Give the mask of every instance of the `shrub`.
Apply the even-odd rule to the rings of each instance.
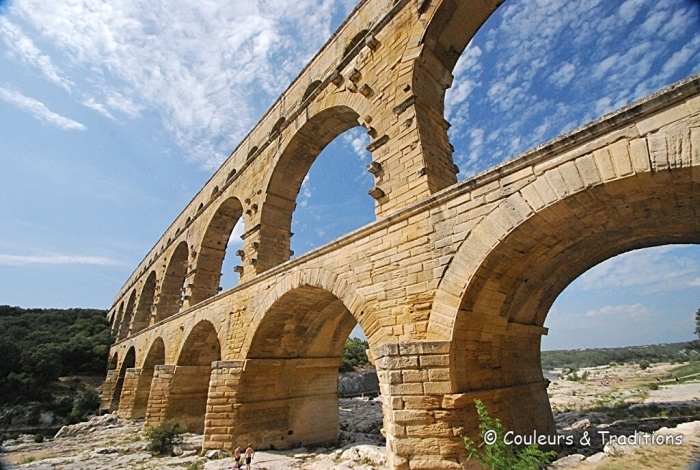
[[[44,436],[41,434],[35,434],[33,437],[34,442],[36,443],[40,443],[44,442]]]
[[[650,362],[647,360],[641,360],[639,363],[639,367],[643,370],[644,370],[650,367]]]
[[[180,424],[176,422],[168,422],[166,421],[155,427],[149,428],[146,430],[145,434],[148,441],[147,451],[159,455],[167,455],[171,453],[174,446],[182,442],[182,433],[180,430]]]
[[[469,437],[463,436],[469,459],[476,457],[484,467],[493,470],[535,470],[540,468],[551,461],[557,452],[552,451],[546,452],[539,450],[537,445],[530,445],[519,450],[504,443],[505,428],[498,419],[491,418],[484,404],[480,400],[474,399],[480,422],[479,426],[482,443],[477,446]],[[485,434],[495,432],[496,438],[494,443],[490,445],[485,444],[484,440]]]

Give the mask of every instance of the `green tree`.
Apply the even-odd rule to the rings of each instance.
[[[695,325],[696,323],[695,331],[694,331],[697,337],[698,336],[700,339],[700,309],[699,307],[695,314]]]

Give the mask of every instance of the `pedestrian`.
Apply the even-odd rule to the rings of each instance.
[[[240,463],[241,457],[241,450],[240,445],[237,445],[237,446],[234,451],[235,470],[236,469],[240,469],[241,467],[241,461]]]
[[[246,470],[251,470],[251,464],[253,456],[255,452],[251,444],[248,444],[248,446],[245,451]]]

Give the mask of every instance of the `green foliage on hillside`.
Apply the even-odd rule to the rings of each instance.
[[[343,361],[340,368],[340,372],[350,372],[355,370],[355,368],[360,368],[369,367],[370,365],[366,352],[369,346],[367,341],[356,338],[347,338],[343,352]]]
[[[32,401],[49,401],[53,398],[47,391],[47,386],[62,376],[78,375],[101,376],[105,374],[108,350],[111,340],[109,324],[106,318],[106,311],[90,309],[23,309],[18,307],[0,306],[0,380],[0,406],[24,403]]]
[[[540,355],[543,369],[565,368],[576,369],[606,365],[614,363],[619,364],[631,363],[648,365],[661,362],[688,361],[691,357],[691,352],[694,348],[693,343],[674,343],[640,346],[613,348],[543,351]]]

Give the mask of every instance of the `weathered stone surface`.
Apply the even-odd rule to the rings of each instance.
[[[204,431],[204,448],[232,450],[233,442],[255,442],[258,447],[292,448],[304,445],[329,445],[339,440],[338,369],[343,340],[358,322],[369,340],[383,398],[384,427],[389,445],[388,466],[395,468],[449,468],[458,464],[459,428],[469,432],[477,427],[472,398],[481,398],[507,426],[522,432],[553,432],[554,425],[539,362],[539,347],[548,304],[594,260],[602,260],[638,246],[700,242],[698,131],[697,95],[699,75],[459,184],[442,108],[458,55],[501,1],[420,1],[363,1],[158,240],[117,295],[108,316],[117,341],[112,348],[101,406],[126,418],[144,417],[148,426],[175,419],[189,430]],[[294,260],[290,260],[291,219],[301,183],[321,150],[335,137],[360,124],[370,133],[377,221]],[[244,224],[239,286],[224,292],[218,290],[228,239],[240,218]]]

